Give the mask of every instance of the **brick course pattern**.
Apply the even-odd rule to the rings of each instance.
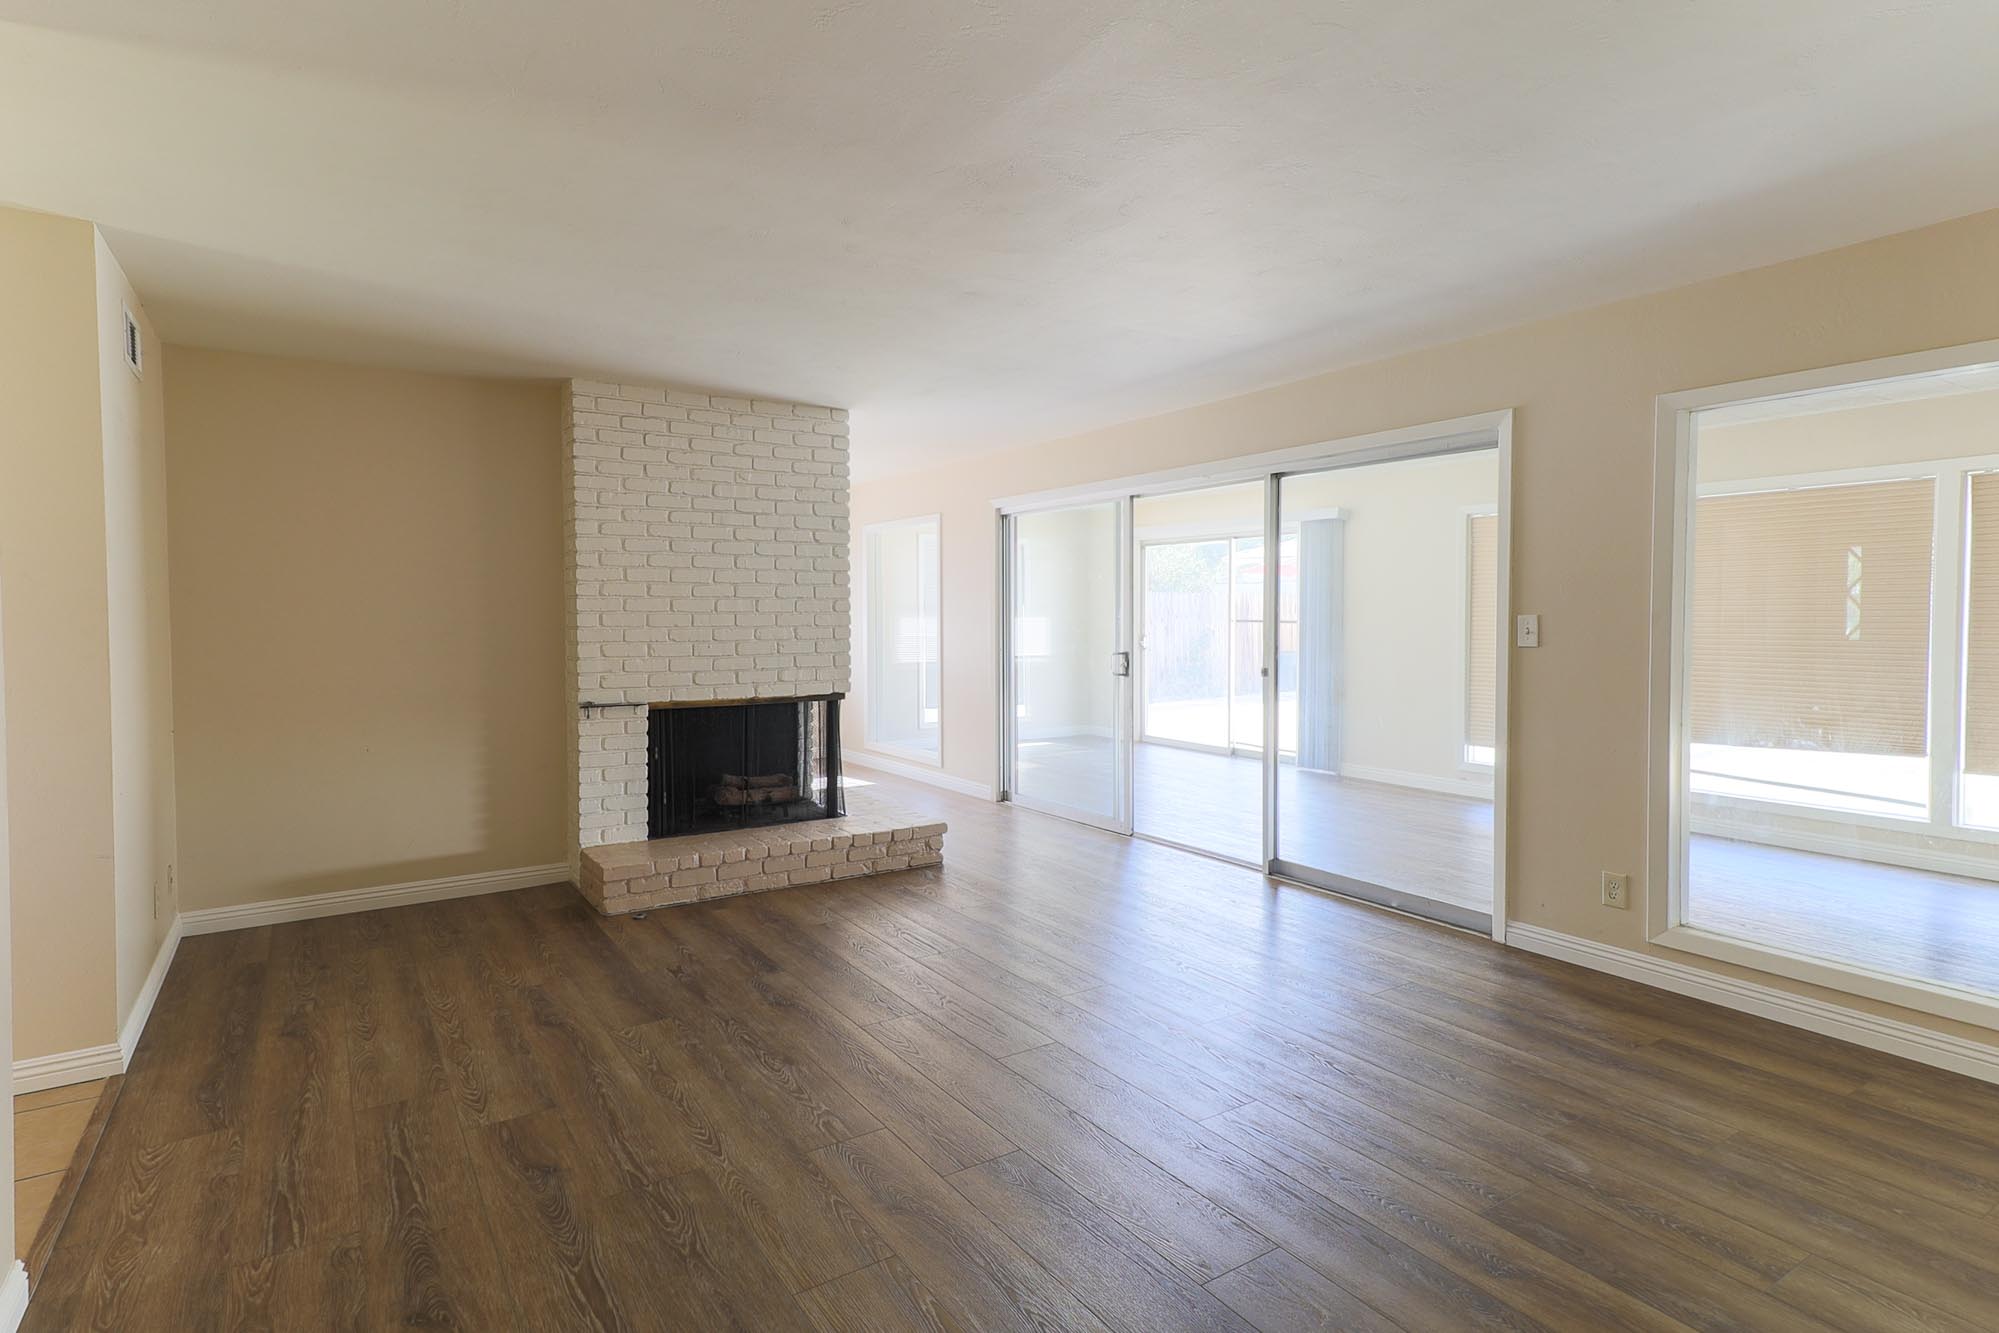
[[[850,668],[848,425],[844,409],[707,394],[665,387],[576,379],[566,384],[562,412],[569,697],[574,711],[571,752],[578,849],[643,839],[646,833],[645,705],[654,702],[780,698],[849,691]]]
[[[946,824],[924,819],[878,798],[854,791],[849,794],[849,813],[842,818],[632,843],[583,851],[579,881],[584,896],[603,914],[614,915],[750,892],[810,884],[940,864]]]

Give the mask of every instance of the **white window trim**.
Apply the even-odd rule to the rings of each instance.
[[[1645,914],[1648,939],[1654,944],[1989,1028],[1999,1028],[1999,996],[1892,974],[1709,932],[1685,924],[1687,842],[1693,808],[1688,784],[1685,709],[1687,680],[1688,566],[1694,498],[1707,492],[1694,478],[1694,413],[1718,406],[1807,395],[1826,389],[1999,365],[1999,340],[1659,395],[1655,407],[1655,465],[1650,670]],[[1932,699],[1953,693],[1958,672],[1964,551],[1961,542],[1936,550],[1934,604],[1957,608],[1952,617],[1932,616]],[[1940,773],[1950,775],[1951,799],[1943,806],[1954,813],[1959,721],[1955,710],[1931,708],[1932,784]],[[1926,462],[1855,471],[1905,475],[1933,466]],[[1938,507],[1963,504],[1962,489],[1938,485]],[[1953,830],[1951,836],[1974,842],[1976,830]],[[1947,654],[1937,653],[1939,632],[1947,637]],[[1938,692],[1939,672],[1951,682]],[[1910,821],[1888,820],[1905,829]]]
[[[860,631],[855,637],[854,651],[860,667],[859,678],[867,683],[863,705],[865,754],[872,753],[941,770],[946,739],[943,691],[944,599],[942,591],[944,552],[941,512],[867,524],[862,529],[860,547],[862,568],[855,599],[855,619]],[[937,744],[934,750],[878,740],[875,733],[877,719],[874,704],[880,693],[876,672],[880,664],[873,643],[872,607],[875,572],[875,535],[892,529],[933,526],[937,537],[939,697],[938,704]]]

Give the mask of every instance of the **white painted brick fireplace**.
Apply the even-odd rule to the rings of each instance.
[[[848,692],[851,666],[848,426],[844,409],[710,394],[665,387],[578,379],[567,382],[563,400],[568,667],[575,821],[570,868],[585,885],[583,854],[591,848],[644,841],[648,837],[647,717],[652,704],[777,699]]]
[[[581,379],[568,381],[563,405],[570,694],[575,721],[576,847],[646,839],[646,706],[655,702],[792,697],[849,690],[850,661],[848,425],[842,409]]]

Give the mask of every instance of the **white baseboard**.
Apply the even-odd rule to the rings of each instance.
[[[557,863],[502,871],[483,872],[363,889],[341,891],[182,912],[181,933],[190,936],[487,894],[569,881],[568,865]]]
[[[1999,1048],[1884,1016],[1873,1014],[1673,960],[1577,937],[1516,921],[1508,924],[1506,943],[1529,951],[1834,1038],[1990,1082],[1999,1083]]]
[[[124,1072],[125,1058],[120,1045],[113,1043],[18,1060],[13,1063],[13,1093],[21,1094],[114,1076]]]
[[[1488,800],[1493,799],[1493,783],[1489,780],[1443,777],[1410,771],[1343,763],[1338,775],[1346,778]]]
[[[0,1333],[16,1333],[25,1315],[29,1301],[29,1286],[24,1264],[17,1259],[0,1284]]]
[[[991,785],[955,776],[937,768],[884,756],[869,751],[843,751],[843,763],[850,767],[861,767],[902,777],[979,799],[990,801],[994,798]]]
[[[70,1085],[125,1073],[152,1011],[183,934],[181,917],[177,916],[170,923],[147,978],[121,1028],[116,1043],[19,1060],[13,1064],[13,1091],[17,1094]],[[4,1320],[0,1320],[0,1333],[4,1333]]]
[[[170,924],[148,976],[121,1028],[118,1041],[122,1067],[128,1067],[148,1021],[183,934],[183,918],[177,914]]]

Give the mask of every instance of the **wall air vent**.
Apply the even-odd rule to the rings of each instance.
[[[129,307],[125,305],[122,309],[123,319],[123,353],[126,364],[136,377],[143,378],[143,337],[139,326]]]

